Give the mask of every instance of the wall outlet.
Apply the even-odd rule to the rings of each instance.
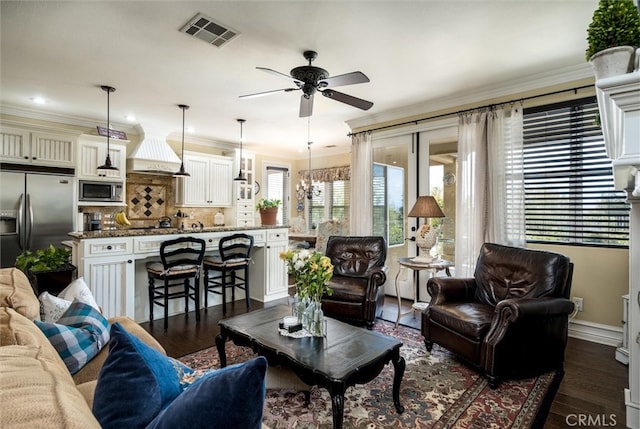
[[[579,297],[573,297],[572,300],[574,303],[577,311],[583,311],[583,298]]]

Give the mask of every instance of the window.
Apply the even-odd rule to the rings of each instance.
[[[320,191],[320,195],[314,195],[309,205],[309,217],[310,223],[309,228],[312,229],[324,220],[329,219],[345,220],[349,218],[350,188],[350,181],[346,180],[337,180],[330,182],[325,182],[313,183]]]
[[[625,200],[625,193],[614,188],[611,160],[607,158],[602,133],[596,122],[598,108],[594,97],[585,99],[524,110],[524,168],[526,236],[528,242],[546,242],[562,244],[604,246],[628,246],[629,224],[629,207]]]
[[[373,235],[380,235],[384,237],[389,247],[396,245],[403,245],[405,240],[404,221],[405,217],[404,210],[404,168],[374,163],[373,168]]]
[[[266,166],[266,194],[264,198],[271,199],[279,199],[282,203],[281,208],[278,212],[277,219],[277,224],[282,225],[288,224],[289,202],[289,169],[285,167],[273,166]]]
[[[309,230],[316,228],[319,223],[326,218],[325,213],[325,182],[314,183],[314,185],[320,191],[318,195],[313,195],[312,199],[309,202],[309,214],[308,218],[310,222]]]

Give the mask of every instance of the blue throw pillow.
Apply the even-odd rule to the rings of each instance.
[[[55,348],[71,374],[75,374],[94,357],[99,353],[109,340],[109,323],[94,307],[75,298],[69,307],[55,323],[48,322],[34,321]]]
[[[198,378],[147,426],[147,429],[162,429],[187,428],[191,429],[206,428],[226,428],[259,429],[262,423],[266,386],[265,378],[267,366],[267,360],[263,357],[258,357],[244,363],[231,366],[218,370],[209,371]]]
[[[115,323],[112,327],[109,354],[99,374],[94,396],[93,413],[103,428],[142,428],[185,427],[192,429],[203,427],[240,427],[245,428],[260,427],[265,395],[266,360],[261,358],[215,371],[208,371],[198,376],[192,369],[150,347]]]
[[[109,344],[109,354],[99,374],[94,395],[93,412],[103,428],[128,428],[145,427],[157,414],[180,394],[184,388],[181,381],[185,374],[193,372],[190,368],[145,344],[135,336],[130,334],[117,322],[111,328],[111,338]]]

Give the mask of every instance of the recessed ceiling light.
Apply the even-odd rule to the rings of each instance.
[[[187,127],[187,132],[193,134],[195,131],[194,127]]]
[[[125,120],[127,120],[129,122],[134,122],[136,119],[137,118],[133,115],[125,115]]]
[[[37,97],[32,97],[31,99],[33,103],[42,105],[47,103],[47,100],[44,98],[40,96],[35,96]]]

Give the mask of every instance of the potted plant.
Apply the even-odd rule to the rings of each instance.
[[[640,46],[640,14],[633,0],[600,0],[599,5],[594,14],[587,31],[588,46],[585,54],[587,59],[592,65],[597,79],[628,73],[633,70],[633,59],[636,48]]]
[[[281,203],[280,199],[269,199],[261,198],[256,205],[256,208],[260,213],[262,225],[276,225],[276,223],[278,208]]]
[[[34,252],[28,250],[19,255],[16,259],[15,266],[26,274],[30,281],[36,295],[46,291],[52,294],[56,295],[66,287],[74,278],[76,267],[70,263],[71,251],[63,248],[57,248],[52,245],[45,249],[39,249]]]

